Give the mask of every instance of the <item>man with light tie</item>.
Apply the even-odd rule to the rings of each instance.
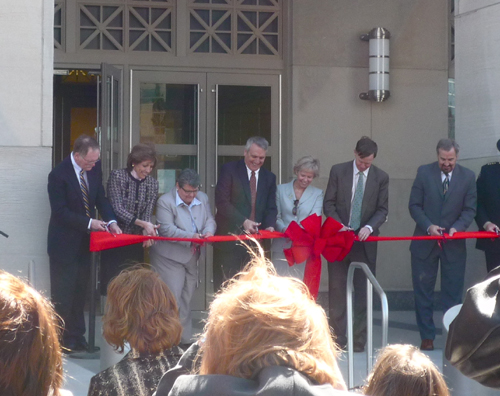
[[[363,243],[371,234],[378,235],[380,226],[386,221],[388,212],[388,190],[389,178],[388,174],[372,164],[378,152],[378,145],[368,137],[364,136],[357,143],[354,152],[355,160],[335,165],[331,169],[327,188],[325,193],[323,209],[325,215],[333,218],[344,225],[341,231],[352,230],[357,234],[360,241],[354,243],[350,252],[341,262],[328,262],[329,286],[329,320],[336,336],[336,340],[340,347],[345,348],[347,341],[346,335],[347,321],[346,296],[347,275],[349,267],[352,262],[362,262],[367,264],[375,276],[376,264],[377,246],[376,242]],[[354,338],[353,343],[355,352],[363,352],[366,341],[366,277],[360,270],[356,270],[354,278],[355,299],[354,304]]]

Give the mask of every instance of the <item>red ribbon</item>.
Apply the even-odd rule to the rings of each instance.
[[[322,217],[314,214],[301,221],[302,227],[295,222],[290,223],[285,233],[262,230],[257,234],[252,234],[217,236],[202,238],[179,238],[157,237],[125,234],[115,235],[105,232],[92,232],[90,240],[90,251],[95,252],[140,243],[150,239],[164,241],[178,241],[191,242],[199,244],[254,239],[271,239],[287,237],[292,240],[292,247],[283,251],[290,266],[306,261],[304,280],[314,298],[318,294],[321,275],[321,255],[329,262],[341,261],[350,251],[354,242],[359,240],[352,231],[338,232],[343,226],[334,219],[329,217],[321,224]],[[478,232],[457,232],[452,236],[446,234],[439,236],[386,237],[374,236],[368,237],[364,242],[410,240],[435,240],[442,242],[453,240],[474,238],[479,239],[494,239],[500,237],[496,233],[482,231]]]
[[[302,227],[295,222],[290,223],[284,235],[292,240],[292,247],[283,251],[290,266],[306,261],[306,265],[304,275],[304,282],[308,287],[311,294],[316,298],[318,293],[321,275],[321,254],[328,261],[332,262],[342,260],[350,251],[355,239],[354,232],[338,232],[344,226],[329,216],[321,226],[322,218],[316,214],[312,214],[301,222]]]

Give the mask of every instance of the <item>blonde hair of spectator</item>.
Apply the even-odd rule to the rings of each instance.
[[[63,371],[61,349],[59,339],[59,319],[50,302],[29,285],[7,272],[0,270],[0,395],[31,396],[35,395],[44,396],[51,395],[58,396],[63,380]]]
[[[385,347],[380,353],[372,372],[367,379],[367,384],[363,389],[364,395],[377,396],[449,396],[450,394],[444,378],[438,369],[428,357],[413,345],[407,345],[395,344]]]
[[[257,247],[254,251],[244,244],[253,256],[251,262],[234,278],[226,282],[211,304],[198,357],[201,358],[200,374],[224,374],[249,379],[254,377],[262,368],[270,366],[286,366],[297,370],[321,384],[327,383],[338,389],[345,389],[345,384],[337,364],[337,356],[338,352],[329,328],[325,312],[314,300],[303,282],[295,278],[277,276],[273,264],[264,257],[264,251],[257,241],[253,240]]]
[[[145,264],[139,264],[123,271],[109,283],[105,314],[103,318],[103,335],[107,342],[117,350],[123,353],[125,341],[129,343],[132,348],[140,353],[158,353],[180,343],[182,328],[178,314],[178,308],[173,294],[157,273]]]

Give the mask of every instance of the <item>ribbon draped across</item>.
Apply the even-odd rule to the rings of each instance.
[[[329,216],[322,225],[322,216],[313,213],[299,224],[295,222],[290,223],[285,233],[262,230],[257,234],[250,234],[219,236],[203,238],[180,238],[158,237],[125,234],[115,235],[105,232],[92,232],[90,240],[90,251],[95,252],[140,243],[150,239],[162,241],[178,241],[191,242],[200,244],[255,239],[273,239],[287,237],[292,241],[292,247],[283,251],[290,266],[301,263],[306,262],[304,281],[314,298],[318,294],[321,275],[321,255],[329,262],[342,260],[350,251],[354,242],[359,240],[352,231],[338,232],[344,226]],[[478,231],[480,232],[457,232],[452,236],[445,234],[441,236],[412,236],[392,237],[370,236],[363,242],[411,240],[436,240],[445,244],[447,240],[464,239],[494,239],[500,236],[493,232]]]

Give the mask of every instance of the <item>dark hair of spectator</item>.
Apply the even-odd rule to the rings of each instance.
[[[145,144],[141,143],[134,146],[128,156],[127,161],[127,170],[132,171],[134,165],[139,164],[145,161],[153,161],[153,167],[155,167],[157,162],[156,153],[154,146],[150,144]]]
[[[58,320],[51,303],[23,281],[4,271],[0,270],[0,394],[5,395],[28,396],[58,396],[63,379],[63,370],[59,335]]]
[[[129,269],[123,271],[111,281],[108,287],[108,295],[103,323],[103,335],[107,342],[117,350],[123,353],[125,341],[129,343],[132,348],[140,353],[158,353],[172,347],[180,342],[182,330],[178,314],[178,307],[172,292],[160,278],[158,273],[141,265],[137,265]]]

